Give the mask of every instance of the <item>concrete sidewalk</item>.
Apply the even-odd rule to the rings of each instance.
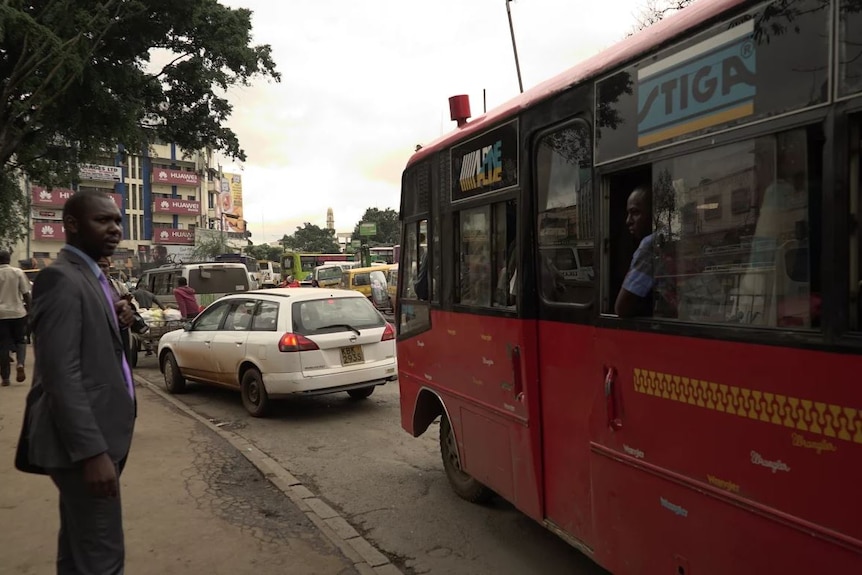
[[[137,388],[139,405],[136,431],[129,460],[121,480],[127,553],[127,574],[319,574],[324,575],[365,573],[372,570],[350,559],[308,519],[307,515],[221,437],[140,384]],[[28,381],[0,389],[0,574],[53,574],[59,523],[57,492],[48,477],[23,474],[14,469],[13,458],[32,370],[32,357],[27,364]]]

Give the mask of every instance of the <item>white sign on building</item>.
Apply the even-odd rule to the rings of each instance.
[[[54,220],[58,221],[62,220],[62,209],[36,207],[32,207],[31,210],[31,216],[33,220]]]
[[[92,164],[81,164],[79,167],[79,174],[81,180],[97,181],[122,182],[122,168],[118,166],[112,166]]]

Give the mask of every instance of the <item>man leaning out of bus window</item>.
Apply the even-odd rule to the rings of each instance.
[[[632,191],[627,200],[625,222],[629,232],[639,243],[638,247],[635,251],[629,268],[615,302],[615,312],[619,317],[651,316],[652,292],[655,282],[655,272],[654,268],[651,196],[651,189],[646,186],[639,186]]]

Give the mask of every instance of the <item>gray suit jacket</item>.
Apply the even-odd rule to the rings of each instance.
[[[54,264],[40,272],[33,287],[32,327],[35,361],[33,384],[28,396],[24,422],[16,456],[16,466],[23,471],[39,473],[46,469],[75,467],[86,459],[105,452],[117,463],[127,456],[132,438],[136,409],[135,401],[129,394],[122,369],[123,342],[113,319],[115,313],[106,300],[102,288],[85,261],[76,254],[63,250]]]

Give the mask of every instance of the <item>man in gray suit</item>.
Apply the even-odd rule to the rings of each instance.
[[[32,328],[35,363],[33,384],[27,400],[24,423],[16,457],[16,466],[23,471],[48,474],[58,488],[60,500],[60,529],[56,572],[63,575],[116,575],[124,573],[124,546],[119,479],[129,451],[136,414],[135,393],[130,369],[124,353],[119,328],[130,325],[133,319],[128,302],[115,298],[97,263],[100,257],[112,255],[122,236],[122,216],[113,201],[101,192],[78,192],[64,205],[63,218],[67,241],[54,264],[39,272],[33,290]]]

